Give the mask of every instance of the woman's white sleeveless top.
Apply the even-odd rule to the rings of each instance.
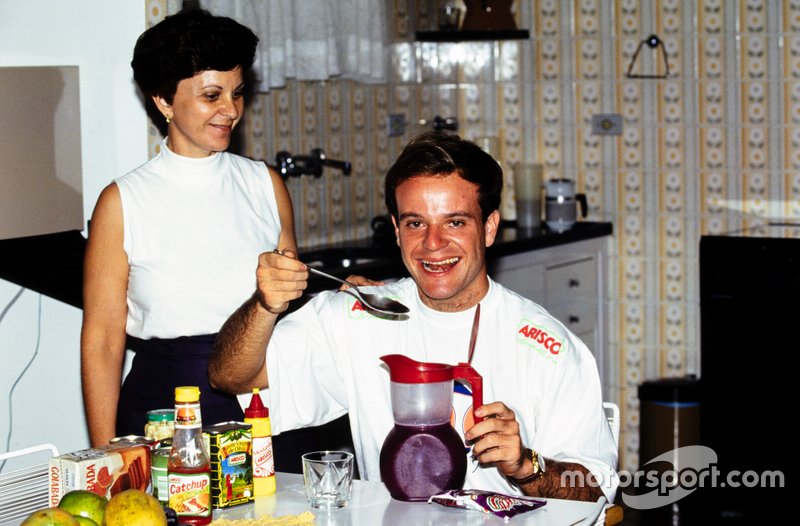
[[[124,221],[124,247],[130,267],[127,300],[128,309],[127,330],[129,335],[141,338],[166,338],[216,333],[224,322],[255,290],[255,275],[258,254],[276,249],[281,228],[276,200],[270,176],[265,165],[224,151],[205,158],[186,158],[171,152],[164,141],[157,157],[115,181],[120,191]]]

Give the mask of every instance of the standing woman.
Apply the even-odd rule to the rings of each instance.
[[[102,192],[93,211],[84,265],[84,312],[81,342],[81,367],[84,402],[92,446],[105,444],[114,436],[143,433],[147,410],[174,406],[174,386],[200,385],[203,421],[210,424],[244,418],[236,398],[213,390],[207,381],[207,361],[217,331],[232,312],[252,293],[255,263],[260,253],[275,249],[297,252],[290,197],[280,176],[263,163],[225,152],[244,111],[245,72],[252,66],[258,39],[252,31],[229,18],[214,16],[205,11],[193,10],[172,15],[142,34],[135,45],[132,63],[135,80],[148,102],[165,118],[167,134],[156,157],[108,185]],[[132,369],[120,387],[126,346],[135,352]]]

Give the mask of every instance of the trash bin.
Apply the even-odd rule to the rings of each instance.
[[[687,377],[662,379],[643,382],[638,389],[640,404],[640,439],[639,450],[640,468],[644,467],[654,458],[665,453],[675,451],[681,447],[700,444],[700,403],[701,397],[699,380],[693,376]],[[685,497],[677,502],[642,513],[642,518],[652,525],[669,524],[673,526],[680,524],[699,524],[697,497],[693,498]],[[647,471],[656,471],[662,474],[668,470],[678,473],[687,466],[677,452],[671,455],[668,462],[655,463],[647,467]],[[637,488],[640,492],[645,490]]]
[[[640,404],[640,447],[639,452],[640,466],[661,454],[681,447],[700,443],[700,388],[698,379],[692,376],[688,377],[662,379],[643,382],[638,389]],[[677,471],[682,466],[673,466]]]

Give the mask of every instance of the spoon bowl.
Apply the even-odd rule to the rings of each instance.
[[[350,288],[344,291],[353,293],[367,308],[377,312],[393,316],[407,314],[409,311],[408,307],[395,300],[363,292],[353,283],[326,273],[315,268],[307,266],[309,272],[322,276],[349,286]]]

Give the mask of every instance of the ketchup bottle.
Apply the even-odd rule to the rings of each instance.
[[[255,497],[270,495],[276,492],[276,486],[273,451],[271,437],[271,427],[268,408],[264,406],[258,388],[253,388],[251,402],[245,412],[244,422],[252,425],[252,437],[253,451],[252,455],[254,492]]]
[[[211,523],[211,482],[210,461],[204,446],[202,431],[202,423],[199,399],[200,392],[197,386],[185,386],[175,388],[175,429],[170,456],[168,462],[168,481],[169,505],[177,514],[180,522],[201,526]]]

